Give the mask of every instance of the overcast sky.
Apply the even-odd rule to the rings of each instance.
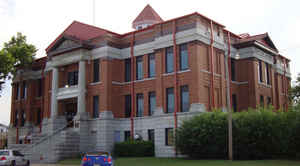
[[[249,1],[239,0],[228,0],[224,1],[216,0],[187,0],[183,1],[167,0],[132,0],[128,1],[122,0],[95,0],[96,17],[95,25],[118,33],[132,32],[131,23],[143,8],[149,3],[164,20],[170,19],[192,13],[196,11],[226,26],[227,29],[237,34],[246,33],[253,35],[268,32],[271,38],[281,53],[291,60],[291,69],[293,80],[300,71],[300,65],[295,62],[300,63],[300,1],[296,0],[253,0]],[[93,24],[93,0],[0,0],[0,47],[14,35],[19,31],[26,35],[29,43],[33,44],[39,49],[37,57],[45,56],[45,48],[74,20],[80,21],[89,24]],[[11,99],[11,91],[10,82],[6,82],[5,89],[0,98],[0,123],[9,124]]]

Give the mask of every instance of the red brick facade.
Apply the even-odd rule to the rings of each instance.
[[[148,79],[148,53],[137,56],[143,56],[143,70],[144,78],[141,80],[136,80],[136,66],[135,64],[137,55],[133,55],[133,66],[132,64],[134,82],[125,82],[125,58],[100,57],[100,82],[93,83],[93,58],[86,61],[86,111],[92,116],[93,106],[93,96],[99,95],[99,112],[108,111],[112,111],[115,118],[125,118],[125,95],[131,94],[133,101],[136,101],[136,94],[142,93],[144,97],[144,116],[148,116],[149,112],[148,97],[149,92],[156,91],[156,108],[162,108],[166,112],[166,89],[170,87],[178,87],[175,91],[177,111],[180,111],[180,86],[187,85],[189,89],[189,100],[190,104],[197,103],[204,104],[207,111],[217,108],[226,108],[226,89],[225,64],[227,51],[214,46],[212,54],[210,44],[197,40],[186,41],[188,50],[188,70],[182,71],[179,70],[179,44],[176,45],[176,65],[177,71],[169,74],[165,72],[166,58],[165,60],[166,47],[160,48],[154,50],[155,58],[155,65],[156,77]],[[269,98],[272,104],[277,110],[281,108],[286,110],[288,104],[287,95],[287,90],[290,85],[290,78],[286,76],[286,71],[282,74],[276,71],[275,65],[281,60],[287,65],[289,60],[279,55],[273,55],[273,65],[269,64],[269,69],[268,73],[270,81],[268,85],[265,72],[267,63],[262,62],[262,82],[259,81],[259,75],[258,66],[260,60],[255,57],[236,59],[235,68],[235,72],[236,80],[230,83],[231,93],[236,95],[237,110],[242,111],[250,107],[254,108],[259,105],[263,96],[264,106],[267,106]],[[38,110],[42,110],[42,118],[51,118],[51,104],[52,70],[46,70],[46,63],[50,62],[52,58],[76,50],[74,49],[69,49],[58,52],[54,48],[60,40],[72,40],[67,37],[63,39],[64,35],[63,33],[47,51],[48,56],[35,62],[36,67],[41,73],[39,78],[42,82],[42,96],[38,98],[38,79],[24,78],[20,75],[19,79],[14,80],[12,91],[11,124],[15,124],[16,114],[16,110],[21,118],[21,111],[25,110],[26,121],[38,124]],[[93,49],[109,46],[114,48],[123,49],[129,48],[132,56],[135,47],[152,41],[156,38],[178,33],[193,28],[199,24],[204,25],[209,32],[211,23],[215,34],[223,36],[223,41],[226,45],[228,41],[224,34],[229,33],[223,26],[204,17],[196,13],[191,15],[153,25],[147,28],[121,35],[105,31],[105,35],[98,37],[93,36],[87,45],[93,45]],[[78,62],[65,65],[59,67],[59,88],[64,88],[67,84],[67,76],[69,72],[79,70]],[[24,99],[16,98],[18,84],[21,97],[24,89],[22,82],[26,81],[27,93]],[[58,114],[63,116],[65,107],[63,99],[58,102]],[[231,33],[232,37],[232,42],[240,40],[242,38]],[[79,34],[73,34],[74,41],[82,41]],[[81,45],[80,49],[92,50]],[[75,22],[72,26],[75,26],[82,23]],[[18,118],[18,125],[23,119]],[[64,36],[71,35],[71,29],[69,33]],[[83,24],[84,26],[91,27],[91,26]],[[132,105],[136,108],[136,103]],[[211,71],[214,73],[212,78]],[[176,31],[174,32],[174,23]]]

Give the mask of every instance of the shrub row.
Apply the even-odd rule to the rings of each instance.
[[[154,156],[154,143],[150,141],[136,140],[130,140],[124,142],[116,143],[114,149],[114,155],[120,157],[141,157],[150,156]]]
[[[300,158],[300,111],[278,112],[273,112],[269,110],[260,109],[258,110],[250,110],[243,112],[233,113],[233,151],[235,159],[259,159],[282,158]],[[185,122],[178,129],[176,133],[176,145],[180,152],[194,158],[227,158],[228,150],[228,128],[227,113],[221,112],[211,112],[209,113],[204,113]]]

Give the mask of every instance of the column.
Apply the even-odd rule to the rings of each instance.
[[[84,115],[85,117],[86,111],[85,112],[86,103],[85,99],[86,85],[86,70],[85,61],[83,60],[82,59],[79,63],[79,67],[78,90],[79,92],[77,100],[77,108],[78,108],[77,112],[77,116],[79,116],[79,119],[82,119]]]
[[[56,97],[58,89],[58,68],[56,67],[55,66],[52,70],[52,83],[51,100],[51,118],[53,118],[57,117],[58,109],[58,102]]]

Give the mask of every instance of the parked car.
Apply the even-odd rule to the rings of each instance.
[[[113,166],[113,160],[111,156],[108,152],[90,152],[85,154],[84,154],[81,162],[81,166],[95,166],[93,165],[102,166]]]
[[[0,166],[4,165],[7,166],[28,166],[30,165],[30,161],[26,159],[25,159],[24,155],[19,152],[20,151],[14,150],[0,150]]]

